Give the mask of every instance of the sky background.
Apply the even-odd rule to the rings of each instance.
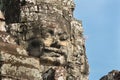
[[[86,42],[86,51],[88,59],[90,66],[90,71],[89,80],[98,80],[103,76],[109,72],[114,69],[115,70],[120,70],[120,35],[120,0],[75,0],[76,6],[76,10],[75,8],[74,14],[75,18],[79,19],[77,20],[82,20],[83,27],[84,29],[84,36],[87,37]]]

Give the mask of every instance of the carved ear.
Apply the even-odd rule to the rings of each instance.
[[[41,41],[37,39],[32,39],[34,40],[30,40],[32,41],[28,43],[28,46],[27,50],[29,55],[35,57],[40,57],[42,55],[44,46],[42,41]]]
[[[41,40],[37,39],[34,39],[30,41],[28,46],[35,48],[37,47],[44,46],[43,42]]]

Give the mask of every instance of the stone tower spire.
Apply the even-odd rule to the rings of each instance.
[[[6,28],[5,26],[6,31],[0,31],[0,78],[3,80],[88,80],[89,67],[88,65],[85,48],[85,40],[83,36],[83,30],[81,21],[77,20],[73,17],[73,11],[75,7],[73,0],[6,0],[2,0],[3,8],[2,10],[4,14],[6,23]]]

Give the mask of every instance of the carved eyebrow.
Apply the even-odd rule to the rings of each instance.
[[[67,32],[63,30],[56,32],[59,34],[67,34]]]

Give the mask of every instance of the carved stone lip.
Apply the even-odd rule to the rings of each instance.
[[[0,21],[3,21],[4,23],[5,19],[1,18],[0,18]]]
[[[57,53],[55,54],[66,55],[66,52],[60,49],[55,48],[51,47],[44,47],[44,51],[45,51],[48,52],[46,51]]]

